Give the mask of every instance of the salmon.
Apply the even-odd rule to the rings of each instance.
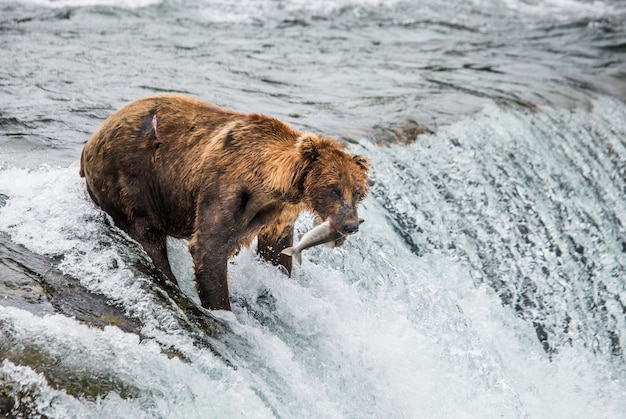
[[[333,242],[345,237],[345,235],[338,232],[333,228],[329,221],[325,221],[304,234],[297,245],[285,249],[280,252],[292,257],[300,264],[302,263],[302,259],[301,252],[306,249],[326,243]],[[359,218],[359,224],[365,221]]]

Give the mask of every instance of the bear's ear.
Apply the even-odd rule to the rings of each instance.
[[[363,156],[359,155],[354,155],[353,158],[354,162],[363,170],[366,172],[369,171],[370,165],[370,160]]]
[[[296,145],[302,157],[305,161],[312,162],[316,160],[319,156],[319,152],[317,144],[317,138],[312,135],[302,135],[297,141]]]

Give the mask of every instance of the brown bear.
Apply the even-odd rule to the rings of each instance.
[[[358,204],[367,194],[369,161],[362,156],[348,154],[342,144],[336,140],[295,130],[282,121],[262,115],[234,112],[182,95],[167,94],[143,98],[127,105],[109,117],[88,141],[82,151],[80,175],[86,179],[87,190],[93,201],[111,216],[116,225],[141,244],[154,263],[172,282],[177,283],[168,261],[165,237],[189,238],[189,249],[193,259],[197,291],[203,306],[210,309],[230,309],[227,275],[227,260],[243,246],[248,246],[258,235],[258,253],[265,259],[291,273],[291,258],[280,252],[293,244],[293,226],[299,213],[308,209],[322,220],[329,220],[337,232],[346,235],[355,233],[359,229]]]

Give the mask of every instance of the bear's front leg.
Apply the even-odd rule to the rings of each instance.
[[[292,258],[289,256],[281,253],[285,248],[293,246],[293,224],[283,229],[276,239],[276,232],[262,230],[258,237],[257,251],[262,258],[276,266],[282,267],[288,275],[291,275],[292,267]]]
[[[224,236],[218,235],[214,235],[208,236],[197,233],[192,238],[189,243],[189,250],[192,256],[194,265],[196,288],[203,307],[214,310],[230,310],[229,294],[227,276],[227,265],[229,253],[228,246],[223,243]]]

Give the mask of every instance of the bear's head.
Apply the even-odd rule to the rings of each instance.
[[[345,235],[356,233],[359,228],[358,205],[366,196],[368,191],[368,182],[369,160],[363,156],[346,153],[344,146],[336,140],[322,137],[311,134],[305,134],[298,139],[298,145],[302,157],[306,163],[304,186],[304,200],[317,216],[324,220],[328,220],[336,231]]]

